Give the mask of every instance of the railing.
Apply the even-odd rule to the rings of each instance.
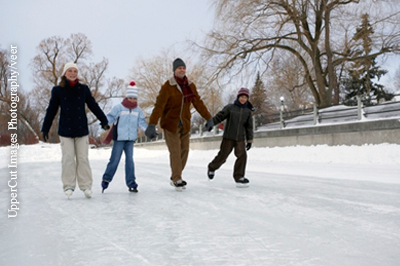
[[[400,101],[390,101],[375,105],[364,106],[359,98],[357,106],[350,106],[340,105],[332,106],[327,108],[319,109],[315,106],[312,108],[294,111],[286,111],[282,107],[279,113],[269,115],[275,119],[279,117],[280,119],[274,123],[268,123],[261,125],[257,122],[258,117],[255,117],[255,123],[259,125],[257,129],[282,129],[290,127],[309,126],[321,124],[338,123],[345,123],[351,121],[357,121],[388,118],[393,117],[400,117]],[[296,115],[301,112],[304,114]]]
[[[364,106],[360,98],[357,98],[357,106],[353,106],[337,105],[325,108],[319,109],[316,107],[298,110],[286,111],[282,104],[279,112],[275,113],[253,116],[253,130],[274,130],[297,127],[308,126],[313,126],[327,124],[343,123],[366,120],[383,119],[393,117],[400,117],[400,101],[390,101],[375,105]],[[204,132],[202,127],[192,129],[192,137],[196,136],[200,136],[200,137],[208,135],[214,136],[221,134],[217,124],[212,132]],[[140,136],[136,142],[140,143],[149,141],[145,136]],[[158,136],[152,141],[163,140],[163,135],[160,131]]]

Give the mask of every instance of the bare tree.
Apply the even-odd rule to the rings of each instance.
[[[18,112],[18,138],[20,143],[31,144],[35,143],[39,140],[41,125],[39,118],[40,114],[36,108],[31,105],[29,94],[23,91],[18,92],[19,101],[17,114]]]
[[[37,54],[31,62],[31,66],[33,74],[35,87],[33,89],[33,97],[39,105],[38,107],[44,112],[47,105],[46,104],[50,98],[50,93],[53,86],[57,86],[61,78],[62,71],[65,64],[70,61],[77,63],[89,57],[92,53],[90,40],[88,40],[86,36],[82,34],[72,34],[70,38],[66,39],[56,36],[45,39],[41,41],[37,48]],[[84,62],[82,62],[82,68],[84,68]]]
[[[47,107],[50,97],[52,87],[57,86],[61,78],[62,71],[65,64],[70,61],[77,63],[81,59],[87,58],[92,53],[90,41],[82,34],[72,34],[71,38],[65,39],[59,36],[55,36],[42,40],[37,47],[37,54],[31,62],[31,66],[33,74],[34,87],[31,93],[33,101],[36,105],[35,106],[42,114],[40,120],[44,119],[45,110]],[[57,130],[58,128],[58,114],[53,121],[54,126],[50,130],[50,142],[58,142]],[[83,44],[83,40],[87,42],[87,44]]]
[[[238,89],[237,91],[236,87],[234,90],[230,90],[226,96],[225,99],[226,97],[225,102],[228,103],[233,103],[237,98]]]
[[[188,62],[191,67],[188,74],[190,80],[192,80],[196,85],[198,92],[208,109],[211,115],[215,115],[223,106],[222,99],[222,95],[223,89],[217,85],[217,83],[213,80],[212,80],[210,71],[206,68],[204,64],[197,63],[189,59]]]
[[[0,45],[0,98],[2,103],[6,100],[8,93],[8,89],[7,91],[8,85],[8,78],[10,74],[9,67],[9,60],[10,56],[7,50],[2,50]]]
[[[9,51],[0,49],[0,112],[3,119],[10,121],[12,110],[16,110],[17,116],[18,125],[17,123],[19,139],[19,143],[34,143],[38,137],[39,131],[39,123],[37,117],[38,113],[31,105],[28,99],[27,94],[23,91],[22,86],[18,87],[18,91],[14,97],[11,93],[11,88],[9,85],[8,79],[11,75],[9,67],[10,63],[9,60],[10,56]],[[12,108],[12,102],[14,101],[18,104],[18,108]],[[1,133],[7,133],[6,126]]]
[[[105,75],[109,63],[108,59],[104,58],[99,63],[88,62],[92,54],[92,44],[85,34],[77,33],[79,34],[73,34],[67,39],[55,36],[42,40],[37,48],[37,54],[33,59],[31,63],[35,86],[32,91],[32,99],[41,114],[40,119],[42,122],[51,94],[51,89],[59,83],[64,65],[68,62],[78,63],[79,67],[79,74],[81,81],[89,86],[94,97],[102,109],[107,107],[110,99],[120,93],[121,87],[116,81],[117,77],[107,81]],[[58,116],[56,116],[50,134],[51,139],[49,141],[54,142],[58,141],[57,133],[58,123]],[[97,118],[90,113],[87,109],[89,125],[96,124]]]
[[[67,55],[69,57],[69,61],[76,63],[79,61],[85,60],[89,59],[92,54],[92,45],[91,41],[87,38],[87,36],[81,33],[76,33],[78,34],[71,34],[70,38],[66,41],[68,42]]]
[[[171,76],[173,74],[172,69],[172,57],[169,55],[170,51],[164,51],[159,55],[157,55],[149,59],[143,59],[143,58],[136,60],[134,67],[131,70],[130,78],[136,81],[137,85],[139,88],[139,103],[145,114],[149,115],[153,106],[154,106],[158,93],[161,87]]]
[[[394,90],[396,94],[400,94],[400,67],[398,67],[395,74],[394,80],[394,84],[395,88]]]
[[[109,63],[108,59],[104,58],[101,62],[97,63],[91,63],[88,65],[83,65],[80,69],[80,77],[82,78],[82,82],[86,84],[91,90],[93,96],[96,100],[102,109],[107,109],[110,107],[109,104],[111,98],[116,96],[119,92],[118,90],[119,86],[115,87],[113,82],[111,87],[110,85],[110,81],[106,80],[105,75]],[[97,122],[97,118],[87,109],[88,119],[88,124],[92,125]],[[90,127],[92,136],[96,136],[97,131],[96,127]]]
[[[97,63],[91,63],[88,65],[83,65],[80,69],[80,76],[85,84],[92,90],[92,93],[98,93],[105,83],[105,73],[107,69],[109,63],[108,59],[104,58],[101,62]]]
[[[172,61],[179,56],[172,56],[173,53],[169,50],[161,52],[161,54],[149,59],[138,59],[131,71],[130,78],[136,81],[139,88],[139,99],[140,105],[146,114],[149,115],[154,105],[161,86],[173,75]],[[181,58],[184,60],[187,67],[187,74],[189,79],[195,83],[199,93],[212,114],[215,114],[222,105],[221,100],[221,92],[219,87],[211,81],[203,64],[195,63],[189,58]]]
[[[371,15],[372,23],[375,27],[375,34],[373,40],[373,50],[368,56],[375,57],[384,54],[399,51],[399,6],[392,1],[329,0],[310,0],[298,1],[276,0],[215,0],[219,28],[209,34],[205,50],[211,63],[217,66],[216,76],[225,73],[235,74],[250,66],[266,69],[274,57],[281,54],[281,50],[289,53],[300,62],[305,81],[318,106],[329,106],[332,101],[332,92],[337,89],[336,67],[344,62],[356,60],[365,55],[354,55],[351,40],[346,44],[340,41],[343,37],[342,26],[354,25],[351,31],[355,32],[356,19],[361,11],[369,10],[375,14]]]
[[[60,37],[54,36],[47,39],[42,40],[38,46],[37,49],[38,54],[34,58],[31,64],[33,71],[34,83],[43,90],[42,86],[49,84],[53,86],[57,85],[62,71],[63,65],[67,62],[67,58],[65,57],[65,53],[67,41]]]
[[[304,79],[304,72],[303,72],[299,61],[287,55],[280,58],[281,59],[276,59],[271,66],[270,75],[269,75],[267,91],[271,101],[278,107],[280,106],[280,98],[284,97],[286,107],[291,110],[302,109],[308,107],[314,99],[309,94],[307,82]]]
[[[110,79],[107,79],[107,87],[105,93],[104,92],[105,97],[109,99],[114,98],[119,98],[123,97],[123,94],[126,87],[125,82],[123,79],[119,79],[119,78],[114,77]]]

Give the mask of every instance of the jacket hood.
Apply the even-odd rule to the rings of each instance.
[[[250,101],[248,101],[248,107],[251,111],[255,111],[255,107],[252,105]]]
[[[173,75],[168,81],[169,81],[170,86],[177,86],[178,84],[175,78],[174,77]],[[188,78],[189,85],[192,83]]]

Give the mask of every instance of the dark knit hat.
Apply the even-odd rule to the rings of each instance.
[[[237,96],[238,97],[242,95],[246,95],[249,99],[250,95],[250,93],[248,89],[246,88],[241,88],[238,93]]]
[[[174,73],[177,68],[182,66],[186,68],[186,66],[183,60],[179,58],[178,58],[174,60],[173,63],[173,71]]]

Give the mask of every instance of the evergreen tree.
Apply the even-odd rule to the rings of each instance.
[[[355,57],[363,57],[353,62],[348,70],[349,77],[344,80],[345,94],[345,99],[348,101],[358,95],[363,97],[366,101],[365,104],[370,104],[370,96],[375,95],[378,100],[383,99],[387,100],[392,98],[394,96],[384,91],[384,85],[372,82],[375,79],[380,80],[381,77],[387,73],[387,71],[380,68],[376,63],[376,56],[370,56],[372,49],[372,41],[371,37],[374,33],[373,28],[369,22],[369,15],[365,13],[362,17],[362,23],[356,30],[353,40],[361,44],[355,53]]]
[[[250,100],[252,104],[255,108],[255,110],[253,114],[256,118],[256,125],[258,126],[266,123],[267,121],[267,115],[273,111],[272,105],[268,99],[267,95],[267,91],[264,84],[262,80],[261,79],[260,74],[258,71],[256,80],[251,92],[251,98]]]

